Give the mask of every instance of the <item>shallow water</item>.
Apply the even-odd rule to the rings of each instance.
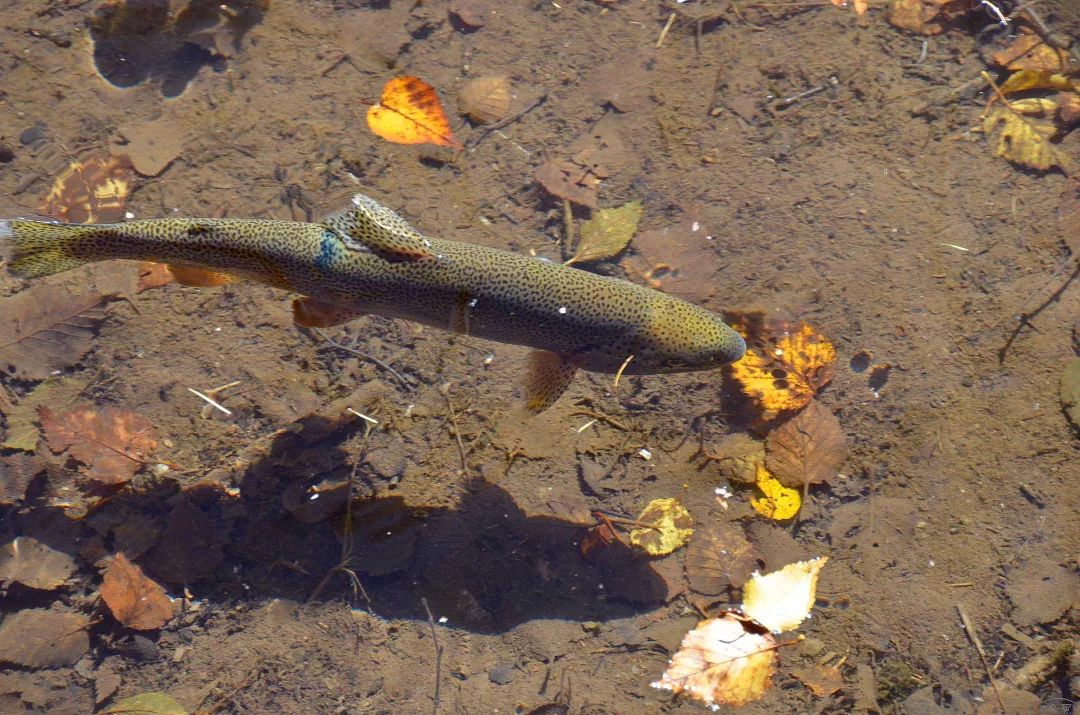
[[[170,35],[147,26],[141,43],[115,41],[102,65],[121,89],[99,76],[88,24],[99,3],[20,0],[0,12],[0,187],[0,217],[38,213],[54,179],[72,161],[132,152],[135,166],[123,211],[137,218],[178,215],[301,219],[329,211],[358,189],[397,209],[423,233],[563,259],[564,209],[533,177],[547,159],[575,159],[600,173],[599,206],[642,200],[645,215],[627,256],[587,268],[641,282],[660,263],[678,269],[659,278],[664,289],[716,311],[751,310],[810,324],[838,348],[836,375],[817,399],[838,417],[850,450],[838,476],[813,489],[796,522],[776,524],[753,512],[746,488],[718,503],[719,469],[700,458],[727,434],[745,431],[715,372],[621,378],[582,374],[556,406],[524,426],[508,418],[527,351],[370,316],[321,336],[296,330],[285,293],[250,283],[203,290],[173,284],[139,292],[132,275],[99,268],[47,279],[74,292],[126,288],[131,300],[113,300],[83,358],[61,370],[80,386],[45,406],[121,406],[152,424],[165,471],[146,468],[118,492],[94,486],[43,443],[37,449],[56,463],[26,491],[23,456],[0,452],[2,540],[29,536],[75,559],[62,585],[43,589],[12,583],[0,597],[4,613],[43,607],[95,615],[84,654],[54,668],[0,668],[0,712],[81,712],[146,691],[167,692],[192,713],[521,713],[557,701],[574,713],[700,712],[702,707],[651,688],[685,631],[729,597],[696,594],[687,584],[684,549],[651,561],[617,544],[584,559],[579,548],[594,509],[634,517],[653,497],[679,497],[701,528],[717,520],[744,528],[768,570],[811,556],[828,555],[805,645],[783,650],[773,688],[743,712],[975,712],[993,693],[957,610],[966,612],[1000,684],[1048,645],[1075,638],[1080,496],[1077,440],[1059,406],[1059,375],[1075,354],[1080,288],[1067,282],[1076,265],[1075,184],[1060,173],[1034,174],[1004,162],[978,131],[986,18],[927,39],[895,30],[874,7],[865,26],[841,8],[742,9],[742,21],[722,2],[687,2],[657,48],[671,10],[653,1],[489,3],[483,27],[464,28],[443,3],[277,2],[239,34],[211,32],[195,21]],[[394,145],[371,134],[363,117],[389,77],[415,74],[438,89],[464,151]],[[122,627],[96,602],[104,559],[122,550],[179,600],[167,626],[140,634]],[[463,120],[454,98],[468,77],[509,77],[513,114],[545,100],[495,132]],[[843,658],[844,690],[818,699],[791,674],[831,653]],[[9,417],[40,380],[7,376],[0,407]],[[1068,698],[1073,665],[1034,688],[1036,699]],[[356,484],[350,540],[342,541],[343,482]],[[1064,31],[1080,30],[1078,18],[1047,3],[1042,13]],[[1064,287],[1009,343],[1018,321]],[[30,286],[3,274],[0,289],[7,297]],[[1067,135],[1061,147],[1080,157],[1080,139]],[[0,321],[22,320],[8,297]],[[208,405],[188,388],[213,396],[230,414]],[[344,418],[346,406],[378,421]]]

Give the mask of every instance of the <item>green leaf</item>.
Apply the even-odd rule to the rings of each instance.
[[[166,694],[157,692],[148,692],[127,698],[112,705],[104,710],[100,711],[99,715],[188,715],[187,710],[175,700]]]
[[[643,211],[641,201],[633,201],[620,207],[599,210],[592,218],[582,224],[581,237],[574,256],[565,264],[601,260],[614,257],[624,250],[635,233]]]

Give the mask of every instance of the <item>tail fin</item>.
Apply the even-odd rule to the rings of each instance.
[[[0,220],[0,258],[7,262],[8,270],[17,277],[36,278],[70,270],[86,263],[87,259],[78,257],[74,250],[78,240],[98,228],[87,225],[56,223],[24,219]]]

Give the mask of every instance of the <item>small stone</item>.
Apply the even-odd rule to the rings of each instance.
[[[494,667],[489,673],[489,679],[492,683],[500,685],[506,685],[512,682],[514,678],[514,666],[510,663],[503,663]]]
[[[593,621],[588,621],[581,624],[584,631],[595,635],[599,633],[601,629],[601,624],[597,622]]]

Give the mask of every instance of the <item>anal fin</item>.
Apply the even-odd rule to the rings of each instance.
[[[182,285],[194,287],[218,287],[239,280],[236,276],[227,273],[198,268],[180,266],[166,265],[176,282]]]
[[[533,415],[538,414],[553,405],[565,391],[571,383],[577,368],[552,351],[534,350],[528,354],[524,389],[525,393],[524,411]]]
[[[364,314],[363,310],[325,302],[309,297],[301,297],[293,300],[292,306],[294,323],[299,326],[309,328],[317,328],[330,327],[344,324]]]

